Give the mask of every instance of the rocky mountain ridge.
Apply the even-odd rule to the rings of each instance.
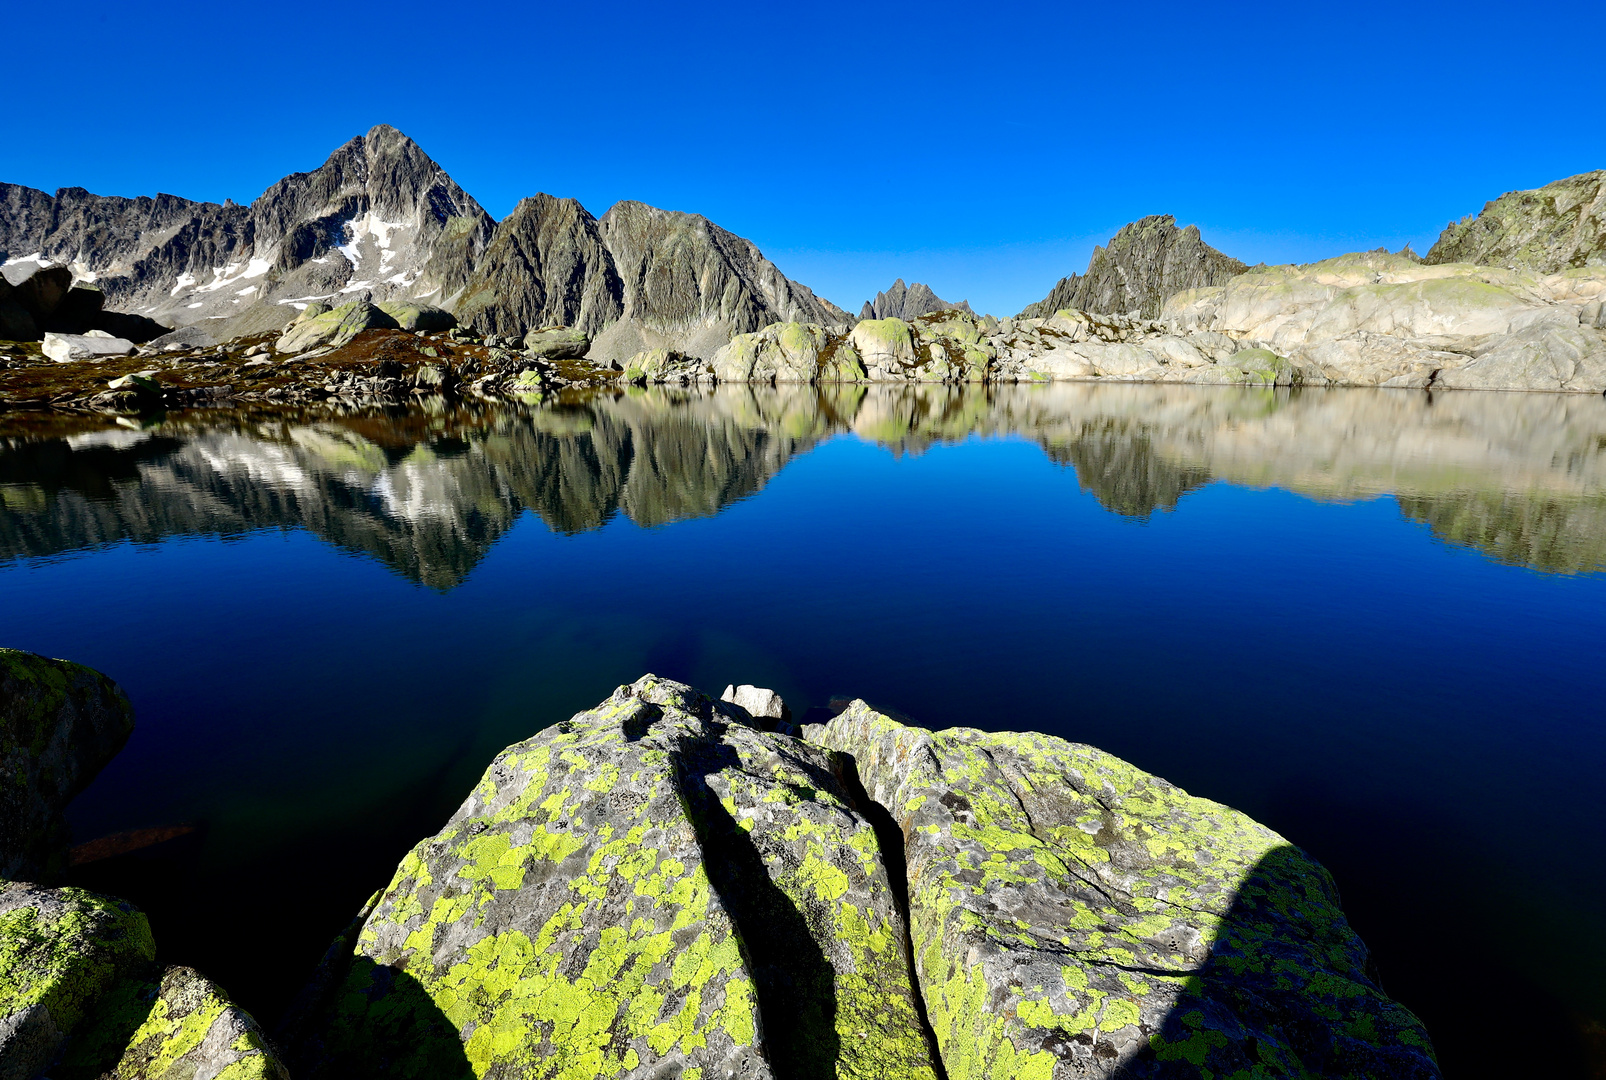
[[[1045,299],[1022,310],[1022,318],[1048,317],[1058,310],[1071,308],[1099,314],[1120,314],[1155,319],[1170,296],[1185,289],[1222,285],[1249,267],[1204,243],[1196,224],[1179,229],[1172,215],[1152,215],[1122,227],[1106,245],[1095,247],[1086,272],[1061,279]]]
[[[849,316],[780,273],[752,244],[700,217],[621,202],[598,222],[578,202],[541,195],[526,200],[498,224],[409,138],[383,124],[337,149],[319,169],[285,177],[248,206],[194,202],[168,195],[134,199],[96,196],[80,189],[63,189],[54,196],[13,184],[0,184],[0,262],[68,266],[76,279],[98,285],[111,305],[171,325],[198,325],[217,341],[277,329],[309,303],[360,299],[421,301],[457,312],[467,326],[515,337],[550,324],[579,327],[595,338],[601,360],[664,344],[698,355],[709,354],[733,335],[792,318],[846,326]]]
[[[975,314],[968,302],[950,303],[939,298],[927,285],[918,282],[908,287],[900,277],[888,290],[878,292],[874,300],[865,302],[859,315],[860,320],[881,319],[893,317],[909,320],[925,315],[946,310],[955,310],[970,314]]]

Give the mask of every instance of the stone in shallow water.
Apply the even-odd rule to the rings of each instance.
[[[754,730],[741,715],[678,683],[646,676],[598,706],[502,752],[446,828],[410,852],[362,925],[345,971],[298,1027],[297,1076],[398,1076],[601,1077],[634,1076],[902,1078],[936,1080],[907,965],[906,931],[874,829],[836,778],[832,755],[791,736]]]
[[[1366,949],[1344,919],[1330,875],[1300,850],[1237,811],[1188,794],[1099,750],[1043,735],[914,729],[857,700],[828,724],[804,728],[809,740],[852,755],[868,795],[889,809],[906,839],[912,933],[921,989],[950,1080],[1009,1078],[1255,1076],[1436,1078],[1438,1070],[1423,1026],[1369,978]]]

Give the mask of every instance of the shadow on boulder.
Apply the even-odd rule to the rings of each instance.
[[[466,1054],[463,1034],[437,1005],[420,982],[403,968],[379,964],[367,956],[350,956],[340,979],[326,980],[321,970],[318,988],[329,995],[327,1021],[301,1026],[308,1014],[291,1018],[279,1031],[293,1075],[297,1077],[339,1076],[415,1080],[475,1080],[476,1076]],[[353,942],[343,935],[329,951],[349,950]]]
[[[1105,1058],[1110,1074],[1136,1078],[1196,1077],[1203,1066],[1216,1075],[1262,1075],[1322,1077],[1387,1076],[1397,1080],[1436,1080],[1440,1075],[1432,1049],[1411,1012],[1386,996],[1370,956],[1341,913],[1330,877],[1304,851],[1286,844],[1266,853],[1241,883],[1204,962],[1187,977],[1181,993],[1143,1049],[1117,1064],[1114,1046],[1081,1032],[1061,1045],[1044,1045],[1066,1059],[1074,1041],[1095,1059]],[[1177,976],[1177,971],[1134,972],[1138,975]]]
[[[773,1073],[780,1080],[833,1080],[841,1044],[835,1028],[837,1009],[834,968],[817,943],[806,916],[772,879],[772,872],[752,836],[737,823],[708,782],[710,776],[729,770],[733,776],[745,771],[736,751],[715,738],[684,744],[675,757],[677,785],[704,854],[710,883],[733,921],[745,963],[754,976],[759,1009]]]

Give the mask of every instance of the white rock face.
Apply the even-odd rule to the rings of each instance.
[[[134,343],[125,339],[96,334],[86,335],[76,335],[45,333],[43,341],[42,350],[45,355],[58,363],[112,356],[125,356],[137,351]]]
[[[728,685],[721,697],[722,701],[734,703],[747,711],[751,716],[781,720],[790,720],[791,712],[781,697],[771,689],[761,688],[748,684],[739,685]]]

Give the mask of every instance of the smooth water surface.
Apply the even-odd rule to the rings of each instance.
[[[896,708],[925,725],[1038,730],[1101,746],[1198,794],[1236,806],[1308,849],[1331,869],[1388,990],[1425,1018],[1449,1075],[1585,1076],[1606,1015],[1606,787],[1599,780],[1606,744],[1599,680],[1606,625],[1606,400],[1573,396],[1063,385],[1044,387],[638,392],[564,404],[383,414],[185,414],[143,428],[10,419],[0,436],[0,643],[88,663],[117,678],[139,709],[135,736],[69,813],[80,842],[145,829],[84,850],[73,881],[133,899],[149,912],[164,959],[201,967],[271,1022],[348,920],[412,844],[441,826],[499,748],[590,705],[648,670],[717,692],[731,681],[776,687],[800,714],[841,694]]]

